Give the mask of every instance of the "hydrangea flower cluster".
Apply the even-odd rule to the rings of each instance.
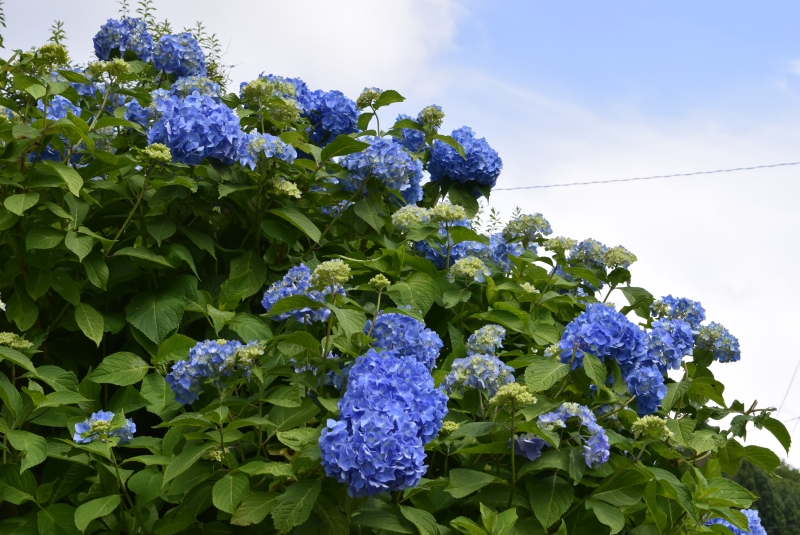
[[[499,388],[506,384],[514,382],[513,368],[507,365],[494,355],[487,355],[475,354],[467,357],[453,360],[450,371],[443,381],[442,384],[448,393],[462,392],[466,389],[474,389],[486,392],[488,398],[493,397]]]
[[[146,62],[151,59],[154,43],[153,39],[147,29],[146,23],[136,18],[126,17],[120,20],[110,19],[103,25],[98,33],[94,36],[93,41],[95,53],[98,59],[105,61],[109,60],[114,50],[118,50],[121,56],[124,56],[126,51],[130,51],[139,59]]]
[[[484,282],[484,276],[490,276],[491,272],[480,258],[472,256],[466,256],[455,261],[451,267],[447,277],[452,281],[456,279],[463,278],[469,281],[472,280],[479,283]]]
[[[67,99],[60,95],[56,95],[48,102],[46,115],[45,113],[44,104],[40,98],[37,102],[37,107],[42,114],[45,115],[48,120],[59,120],[67,117],[68,112],[70,112],[77,116],[81,115],[81,109],[73,104]]]
[[[441,107],[437,105],[430,105],[425,107],[418,113],[417,122],[427,129],[438,130],[442,125],[445,115]]]
[[[714,359],[722,363],[739,361],[741,357],[740,349],[738,339],[731,334],[724,326],[715,322],[711,322],[708,326],[700,326],[696,339],[696,347],[700,350],[707,350],[713,353]]]
[[[246,140],[243,143],[245,149],[242,153],[240,163],[254,169],[258,161],[259,156],[263,153],[268,158],[276,158],[289,164],[293,163],[297,156],[296,150],[292,146],[284,143],[279,137],[255,132],[246,136]]]
[[[422,190],[420,185],[422,178],[422,165],[420,161],[411,157],[400,142],[392,138],[380,138],[373,136],[363,136],[358,139],[371,144],[368,148],[361,152],[348,155],[338,159],[338,164],[349,171],[349,177],[340,181],[346,189],[352,191],[358,190],[363,181],[374,176],[389,188],[400,191],[408,204],[415,204],[422,199]]]
[[[463,146],[465,157],[461,157],[453,147],[439,140],[434,141],[431,151],[431,155],[428,169],[434,181],[447,177],[451,180],[461,183],[475,182],[479,185],[493,187],[502,169],[502,161],[496,151],[490,147],[484,138],[476,138],[474,132],[467,126],[452,131],[452,137]],[[481,195],[476,193],[476,197]]]
[[[506,335],[506,330],[501,325],[489,324],[482,327],[469,336],[466,346],[467,355],[486,354],[495,354],[502,346],[502,342]]]
[[[87,444],[96,440],[104,441],[108,438],[114,437],[119,439],[119,445],[132,439],[136,430],[136,426],[132,419],[128,418],[120,425],[113,425],[112,421],[116,415],[112,412],[99,410],[83,422],[75,424],[75,432],[73,438],[74,442],[81,444]]]
[[[693,330],[697,330],[702,322],[706,319],[705,310],[699,302],[684,298],[675,298],[669,295],[655,301],[651,306],[651,313],[655,319],[662,318],[677,319],[688,322]]]
[[[303,295],[321,303],[325,303],[325,297],[329,294],[328,290],[313,290],[310,281],[311,271],[304,263],[290,269],[284,277],[270,286],[263,296],[262,303],[268,314],[276,302],[285,297],[296,295]],[[309,323],[317,321],[326,321],[332,312],[324,307],[316,309],[304,308],[282,313],[271,318],[276,321],[283,321],[291,317],[302,323]],[[340,295],[345,295],[345,290],[339,287],[336,292]]]
[[[141,126],[146,126],[152,116],[152,111],[148,108],[142,107],[136,98],[133,98],[125,104],[125,111],[123,117],[124,119],[138,124]]]
[[[400,142],[409,152],[414,153],[418,152],[424,148],[425,144],[425,134],[423,131],[411,128],[401,128],[401,135]],[[414,120],[410,116],[403,114],[398,114],[396,121],[407,120]]]
[[[721,518],[715,518],[710,520],[705,523],[706,526],[715,525],[721,525],[726,527],[735,535],[767,535],[766,531],[761,524],[761,521],[757,510],[748,509],[740,510],[748,518],[748,530],[746,531],[736,527],[727,521]]]
[[[205,95],[215,99],[219,99],[221,91],[220,85],[212,80],[204,76],[185,76],[178,79],[170,88],[171,94],[184,98],[196,92],[201,95]]]
[[[237,341],[219,339],[199,342],[189,351],[189,359],[179,361],[172,366],[172,370],[166,377],[166,382],[174,392],[176,401],[182,404],[190,404],[197,400],[202,389],[202,380],[207,378],[218,379],[228,376],[238,370],[243,370],[248,374],[257,357],[263,353],[263,348],[256,340],[244,345]]]
[[[335,90],[326,92],[319,90],[307,92],[302,99],[297,99],[304,111],[304,115],[308,117],[312,125],[309,137],[312,142],[320,146],[324,146],[340,134],[349,134],[358,131],[358,111],[355,102],[347,97],[341,92]]]
[[[601,303],[588,304],[586,309],[567,325],[559,343],[562,350],[561,362],[571,364],[571,370],[583,365],[584,352],[591,354],[603,361],[609,358],[617,361],[624,372],[633,368],[636,364],[645,360],[647,356],[647,346],[645,333],[618,311]]]
[[[371,335],[374,339],[371,345],[379,350],[392,351],[421,363],[429,370],[436,368],[436,361],[444,344],[437,333],[425,327],[424,323],[410,316],[398,313],[378,314],[374,322],[368,321],[364,328],[364,333]]]
[[[598,241],[590,238],[574,245],[570,251],[570,258],[579,261],[587,266],[600,269],[604,267],[605,255],[607,247]]]
[[[661,373],[666,373],[668,369],[680,369],[683,358],[692,354],[694,343],[691,327],[687,321],[664,319],[653,321],[652,329],[647,335],[648,357],[651,362],[657,365]]]
[[[430,221],[430,213],[429,209],[411,204],[402,207],[392,214],[392,224],[399,230],[406,231],[413,227],[427,225]]]
[[[8,332],[0,332],[0,345],[16,349],[26,350],[32,347],[33,343],[25,339],[16,333]],[[0,300],[0,310],[5,311],[5,304]]]
[[[185,32],[178,35],[169,34],[162,36],[153,48],[153,64],[157,70],[172,74],[173,73],[180,77],[195,76],[206,76],[206,59],[198,41],[191,33]]]
[[[610,445],[605,430],[597,423],[596,416],[588,407],[573,403],[563,403],[560,407],[553,411],[538,416],[538,425],[542,429],[551,431],[556,428],[565,428],[567,419],[574,417],[578,418],[581,426],[585,427],[590,435],[584,437],[583,455],[586,465],[591,468],[595,468],[608,461],[610,454]],[[536,450],[529,447],[528,450]],[[517,443],[518,449],[521,444]]]
[[[249,137],[241,131],[238,117],[230,108],[208,96],[195,93],[183,99],[173,95],[167,97],[157,94],[153,101],[155,109],[160,115],[148,132],[148,143],[162,143],[168,147],[175,161],[190,165],[197,165],[207,158],[216,158],[229,165],[239,160]]]
[[[447,411],[447,397],[434,386],[433,379],[424,364],[392,350],[380,353],[371,348],[367,354],[357,359],[350,373],[346,391],[339,405],[340,421],[329,420],[319,439],[323,466],[328,476],[348,485],[348,493],[354,498],[410,488],[417,484],[426,471],[424,445],[438,434]]]
[[[621,246],[617,246],[615,247],[607,248],[604,255],[604,262],[606,269],[613,270],[617,268],[628,269],[631,264],[637,261],[637,257],[625,248]]]
[[[481,250],[481,256],[495,263],[505,272],[509,272],[512,266],[508,256],[519,256],[525,252],[525,246],[520,242],[508,242],[504,234],[500,232],[490,235],[490,245]],[[528,246],[528,250],[536,253],[537,249],[535,243],[531,242]]]
[[[658,367],[654,365],[640,364],[626,374],[625,379],[627,386],[629,392],[636,396],[637,410],[639,416],[643,416],[657,412],[667,392],[667,388],[664,382],[664,377]]]
[[[530,241],[534,240],[537,235],[548,235],[552,234],[552,229],[549,223],[540,212],[532,215],[524,214],[516,218],[509,221],[503,231],[503,235],[507,240],[520,239],[526,238]]]

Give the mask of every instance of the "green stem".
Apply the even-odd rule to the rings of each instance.
[[[515,404],[512,402],[511,411],[511,442],[512,440],[511,449],[511,474],[512,478],[511,483],[511,490],[509,499],[507,509],[511,508],[515,496],[516,486],[516,480],[515,459],[516,455],[515,432],[515,421],[516,411]]]
[[[134,521],[134,528],[132,533],[135,533],[138,525],[145,533],[147,533],[143,525],[139,523],[139,521],[135,505],[122,480],[118,464],[112,449],[110,452],[112,461],[114,465],[119,485],[129,505],[129,509],[133,515]]]
[[[114,245],[122,234],[134,215],[140,204],[146,191],[150,176],[155,168],[155,164],[151,166],[146,175],[139,194],[132,209],[124,222],[105,251],[103,257],[106,258],[109,254]]]
[[[544,296],[551,283],[554,276],[559,266],[557,262],[549,276],[546,282],[545,286],[544,286],[538,299],[534,305],[534,309],[539,307]]]

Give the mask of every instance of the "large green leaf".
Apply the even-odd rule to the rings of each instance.
[[[80,262],[82,262],[86,256],[90,253],[93,247],[93,239],[89,236],[79,235],[74,231],[67,231],[64,242],[65,246],[77,256]]]
[[[131,300],[126,308],[127,321],[152,341],[159,344],[165,340],[168,334],[179,326],[183,315],[185,299],[181,293],[174,287],[156,292],[145,292],[136,294]]]
[[[437,535],[438,532],[436,518],[430,513],[420,509],[404,506],[400,506],[400,511],[403,516],[417,528],[419,535]]]
[[[212,492],[212,497],[214,505],[220,510],[232,514],[235,512],[237,507],[248,494],[250,490],[249,478],[243,473],[233,472],[235,473],[228,473],[215,483]]]
[[[36,300],[43,296],[50,289],[52,277],[52,272],[48,270],[44,270],[30,267],[25,282],[25,286],[28,293],[32,299]]]
[[[304,523],[310,515],[314,504],[321,490],[321,481],[309,480],[301,480],[288,487],[285,492],[276,498],[274,506],[271,512],[275,527],[280,533],[287,533],[294,527]]]
[[[229,323],[227,327],[238,335],[240,339],[245,343],[254,340],[259,340],[264,341],[272,338],[272,333],[268,326],[259,318],[250,314],[244,313],[237,313],[233,320]]]
[[[100,252],[94,252],[89,254],[81,261],[86,271],[88,280],[96,287],[105,291],[109,275],[109,270],[104,258]]]
[[[760,446],[751,445],[744,448],[744,453],[743,458],[771,472],[780,466],[780,458],[775,453],[768,449]]]
[[[599,521],[609,527],[611,535],[618,533],[625,527],[625,518],[621,511],[616,507],[601,501],[589,499],[586,503],[586,508],[593,511]]]
[[[34,433],[26,431],[13,430],[6,433],[6,437],[13,448],[24,454],[21,465],[20,472],[24,471],[43,462],[47,456],[47,444],[44,438]]]
[[[334,157],[360,152],[369,147],[369,144],[362,141],[359,141],[348,136],[340,134],[323,148],[321,154],[321,160],[324,162],[329,160]]]
[[[297,228],[316,243],[321,239],[321,232],[308,217],[294,209],[285,207],[271,210],[268,212],[285,220]]]
[[[65,232],[51,227],[34,227],[26,234],[26,247],[28,250],[39,249],[50,249],[57,246],[65,237]]]
[[[692,380],[687,390],[687,394],[692,394],[704,396],[714,401],[724,408],[725,404],[723,396],[724,389],[724,385],[718,381],[710,377],[699,377]]]
[[[7,360],[15,364],[32,373],[36,373],[36,370],[29,358],[16,350],[5,346],[0,346],[0,360]]]
[[[6,198],[3,203],[6,209],[19,216],[22,216],[24,212],[34,206],[38,202],[40,197],[38,193],[30,191],[24,193],[12,195]]]
[[[446,489],[454,498],[462,498],[478,490],[495,481],[496,477],[493,475],[478,471],[460,468],[455,468],[450,471],[449,476],[449,483]]]
[[[587,375],[590,379],[598,388],[603,386],[605,384],[606,376],[606,369],[600,359],[586,352],[583,359],[584,368]]]
[[[20,331],[25,331],[31,328],[35,323],[39,313],[39,310],[35,303],[25,291],[18,289],[8,299],[6,309],[6,314],[8,318],[15,323]]]
[[[359,332],[363,332],[364,326],[366,322],[366,315],[361,311],[353,309],[346,309],[334,308],[333,311],[337,319],[339,325],[348,336]]]
[[[246,298],[260,291],[266,279],[267,269],[265,262],[257,252],[253,251],[249,251],[241,256],[232,260],[230,266],[230,278],[245,277],[246,284],[241,298]]]
[[[145,247],[125,247],[115,252],[113,256],[126,256],[150,262],[164,267],[173,268],[173,266],[162,256]]]
[[[80,191],[84,183],[83,178],[73,169],[59,162],[49,161],[44,163],[55,171],[60,178],[67,186],[70,192],[77,197],[80,195]]]
[[[151,367],[143,360],[135,354],[127,352],[119,352],[111,355],[107,356],[95,370],[86,377],[94,383],[106,383],[121,386],[132,385],[142,380]]]
[[[54,503],[38,511],[37,516],[37,522],[39,533],[44,534],[58,534],[65,533],[68,535],[81,535],[76,526],[74,519],[76,508],[70,505],[62,503]]]
[[[530,494],[530,503],[536,517],[545,528],[548,528],[561,518],[570,506],[573,498],[573,486],[563,479],[554,475],[536,481],[531,487]]]
[[[376,204],[374,200],[366,198],[355,203],[353,208],[357,216],[373,228],[374,230],[379,231],[385,225],[379,208]]]
[[[91,521],[95,519],[106,515],[114,511],[121,504],[121,497],[118,495],[112,495],[92,500],[79,506],[75,511],[74,518],[76,527],[81,531],[85,531]]]
[[[541,392],[550,388],[569,373],[569,366],[561,363],[543,359],[535,359],[527,368],[525,372],[525,380],[528,387],[532,392]]]
[[[761,421],[761,425],[772,433],[788,453],[792,442],[790,434],[782,422],[776,419],[770,417],[766,417]]]
[[[77,324],[85,335],[90,339],[96,343],[99,348],[103,337],[104,327],[104,319],[102,315],[89,305],[82,303],[75,307],[74,315]]]
[[[177,227],[174,221],[164,216],[147,223],[146,227],[149,234],[155,238],[159,246],[161,246],[161,242],[175,234]]]
[[[212,444],[187,444],[183,449],[179,455],[175,456],[167,467],[164,474],[164,483],[165,485],[177,477],[195,464],[210,449],[215,446]]]
[[[237,526],[246,526],[262,522],[271,511],[279,494],[275,492],[254,492],[245,498],[234,513],[230,523]]]

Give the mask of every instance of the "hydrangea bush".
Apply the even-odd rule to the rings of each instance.
[[[485,234],[474,216],[501,176],[502,159],[486,140],[467,126],[443,134],[444,110],[436,105],[398,116],[403,98],[397,91],[368,88],[353,99],[336,90],[311,89],[301,79],[265,74],[233,91],[208,76],[204,51],[192,34],[150,29],[144,20],[123,18],[106,22],[94,38],[97,60],[83,67],[72,65],[63,46],[53,43],[0,60],[0,339],[0,437],[0,533],[29,534],[337,534],[398,533],[428,535],[762,533],[754,495],[727,478],[746,460],[773,471],[780,463],[776,453],[744,442],[748,429],[767,429],[789,450],[790,436],[771,410],[728,398],[713,369],[740,360],[739,342],[694,300],[654,295],[632,283],[633,252],[591,239],[549,238],[554,229],[541,213],[517,214],[501,229]]]

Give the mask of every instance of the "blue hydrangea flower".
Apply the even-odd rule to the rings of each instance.
[[[525,252],[525,246],[520,242],[508,242],[502,232],[491,234],[489,248],[483,250],[487,260],[491,261],[498,265],[504,272],[509,272],[512,266],[508,256],[519,256]],[[528,244],[528,249],[535,254],[537,250],[536,244],[532,242]]]
[[[488,398],[493,397],[501,386],[515,382],[513,367],[508,366],[494,355],[474,354],[468,357],[456,359],[452,362],[450,371],[441,384],[448,393],[462,392],[466,389],[474,389],[486,392]]]
[[[276,158],[290,164],[293,163],[297,156],[296,150],[292,146],[285,143],[277,136],[255,132],[242,137],[242,142],[240,163],[254,169],[260,155],[264,154],[266,158]]]
[[[667,392],[667,388],[664,384],[664,378],[657,366],[640,364],[628,373],[625,379],[629,392],[637,397],[636,402],[639,416],[643,416],[657,412],[660,405]]]
[[[204,76],[185,76],[178,79],[170,88],[171,93],[181,98],[184,98],[196,92],[201,95],[205,95],[218,100],[220,96],[221,89],[219,84]]]
[[[270,74],[266,75],[262,72],[258,78],[263,79],[274,87],[272,96],[278,97],[284,100],[295,102],[300,109],[307,114],[310,111],[308,107],[310,103],[309,96],[309,90],[304,81],[298,78],[291,78]],[[240,97],[243,97],[243,91],[248,82],[240,82]]]
[[[123,116],[124,119],[138,124],[142,126],[146,126],[152,116],[152,110],[149,108],[142,107],[136,98],[132,98],[125,106],[126,109]]]
[[[589,267],[602,269],[604,267],[605,253],[608,249],[605,245],[594,239],[587,239],[576,244],[570,251],[570,259],[579,261]]]
[[[604,361],[609,358],[617,361],[624,372],[647,358],[647,347],[645,333],[618,311],[601,303],[587,305],[586,309],[567,325],[559,343],[562,350],[561,359],[562,363],[571,363],[571,370],[583,365],[583,353],[589,353]]]
[[[101,410],[93,414],[83,422],[75,424],[75,432],[72,440],[79,444],[87,444],[95,440],[103,440],[107,437],[117,437],[120,445],[132,439],[133,435],[136,431],[136,426],[132,419],[128,418],[122,426],[114,427],[110,425],[115,415],[113,412]]]
[[[312,126],[309,137],[312,142],[320,146],[324,146],[340,134],[349,134],[358,131],[358,111],[355,102],[347,97],[341,92],[336,90],[326,92],[317,90],[307,92],[299,102],[304,111],[304,115],[310,120]]]
[[[230,374],[237,365],[236,354],[243,346],[239,341],[215,340],[206,340],[197,344],[189,351],[189,360],[181,360],[172,366],[172,370],[166,377],[166,381],[175,394],[175,400],[182,404],[190,404],[197,400],[202,389],[202,380],[206,378],[219,378]]]
[[[452,132],[452,137],[464,147],[465,157],[461,157],[452,146],[436,139],[433,144],[428,169],[434,181],[447,177],[451,180],[461,183],[475,182],[479,185],[493,187],[502,169],[502,161],[496,151],[490,147],[484,138],[476,138],[474,133],[469,127],[465,126]]]
[[[665,319],[652,322],[652,329],[647,335],[648,355],[649,361],[657,365],[662,373],[666,373],[668,369],[680,369],[682,359],[686,356],[692,354],[694,343],[691,327],[686,321]]]
[[[400,142],[409,152],[416,153],[423,149],[425,145],[425,133],[422,131],[410,128],[401,128],[401,137]],[[396,121],[407,120],[413,120],[410,116],[403,114],[399,114]]]
[[[449,239],[451,245],[450,254],[450,268],[457,260],[470,256],[475,256],[481,258],[486,258],[492,254],[489,251],[489,246],[479,242],[469,241],[460,242],[456,244],[452,244],[452,238]],[[440,270],[445,269],[446,257],[446,247],[438,243],[433,243],[426,241],[414,242],[414,249],[422,254]],[[450,227],[461,226],[471,229],[471,224],[467,219],[450,223]],[[443,223],[440,223],[440,227],[439,234],[443,239],[447,239],[447,232]]]
[[[147,30],[147,24],[137,18],[126,18],[120,20],[110,19],[100,29],[93,39],[95,53],[98,59],[105,61],[109,60],[113,51],[117,49],[123,58],[126,51],[130,51],[139,59],[146,62],[150,60],[154,45],[153,38]]]
[[[47,111],[46,116],[48,120],[59,120],[67,117],[68,112],[72,112],[75,116],[80,116],[81,112],[81,109],[73,104],[67,99],[60,95],[54,95],[47,104]],[[37,102],[37,108],[45,115],[43,102],[40,98]]]
[[[489,324],[480,328],[469,337],[466,346],[467,354],[471,356],[476,354],[493,355],[502,347],[502,342],[506,335],[506,330],[501,326],[493,324]]]
[[[706,526],[715,525],[721,525],[726,527],[735,535],[767,535],[766,531],[761,524],[761,521],[757,510],[748,509],[740,510],[748,518],[748,530],[746,531],[736,527],[727,521],[721,518],[715,518],[710,520],[705,523]]]
[[[608,461],[610,454],[610,446],[605,430],[597,423],[596,416],[588,407],[574,403],[564,403],[555,410],[538,416],[538,424],[541,429],[552,431],[557,428],[565,428],[567,420],[574,417],[578,418],[581,426],[585,427],[588,432],[588,436],[580,435],[584,441],[583,456],[588,467],[595,468]]]
[[[153,64],[157,70],[175,74],[180,77],[193,76],[206,76],[206,59],[198,41],[188,31],[177,35],[170,34],[162,36],[153,48]]]
[[[699,350],[707,350],[712,352],[715,359],[722,363],[739,361],[741,357],[740,349],[738,339],[731,334],[724,326],[715,322],[711,322],[708,326],[700,326],[696,339],[696,348]]]
[[[368,321],[364,328],[364,333],[368,334],[372,328],[371,335],[374,339],[371,346],[384,350],[391,350],[403,357],[409,357],[421,363],[429,370],[435,368],[437,359],[444,344],[436,332],[426,328],[424,323],[412,317],[397,313],[388,313],[379,315],[372,326],[372,321]]]
[[[523,435],[515,437],[515,454],[527,457],[529,461],[534,461],[541,456],[542,450],[547,444],[547,442],[531,432]]]
[[[148,132],[148,144],[162,143],[170,149],[174,161],[190,165],[197,165],[207,158],[216,158],[229,165],[240,159],[242,142],[246,135],[241,130],[238,116],[223,103],[219,103],[205,95],[193,94],[183,99],[173,96],[165,97],[159,94],[153,101],[154,109],[161,115]]]
[[[422,165],[420,161],[411,157],[399,142],[393,138],[380,138],[373,136],[363,136],[358,139],[371,145],[362,152],[347,155],[338,159],[337,163],[349,172],[349,177],[340,181],[348,191],[356,191],[361,187],[361,183],[371,177],[375,177],[391,189],[400,190],[407,203],[415,204],[422,199],[422,191],[420,185],[422,178]]]
[[[274,304],[284,297],[296,295],[303,295],[321,303],[325,303],[325,296],[329,295],[328,290],[320,291],[311,289],[309,279],[311,275],[310,269],[303,263],[290,269],[284,277],[270,286],[263,296],[262,304],[268,314]],[[321,322],[327,320],[331,313],[330,309],[326,308],[311,309],[307,307],[289,312],[285,312],[273,317],[274,321],[283,321],[291,317],[302,323]],[[344,288],[338,288],[337,293],[345,295]]]
[[[357,359],[350,372],[346,392],[339,403],[340,421],[329,420],[319,439],[323,466],[328,476],[348,485],[348,493],[355,498],[389,491],[402,490],[416,486],[426,471],[424,445],[438,434],[447,411],[447,397],[434,386],[433,379],[425,366],[417,361],[401,357],[394,351],[378,352],[371,348],[367,354]]]
[[[702,322],[706,319],[705,310],[698,301],[693,301],[686,298],[675,298],[669,295],[655,301],[651,306],[651,313],[655,319],[661,318],[676,319],[685,321],[689,323],[693,330],[697,330]]]

